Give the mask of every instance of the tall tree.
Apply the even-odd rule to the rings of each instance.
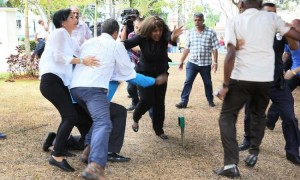
[[[32,73],[31,60],[31,53],[29,39],[29,33],[28,16],[28,0],[24,0],[24,6],[25,22],[25,42],[24,40],[25,46],[25,51],[27,58],[27,65],[26,70],[27,68],[27,73],[30,74]]]

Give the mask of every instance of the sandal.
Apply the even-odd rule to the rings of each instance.
[[[84,179],[91,180],[104,180],[106,179],[104,175],[104,169],[100,166],[97,164],[93,162],[89,164],[82,173],[83,174],[81,174]]]

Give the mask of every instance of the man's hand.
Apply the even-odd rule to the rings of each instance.
[[[284,79],[288,80],[293,78],[296,74],[296,72],[292,70],[287,70],[289,71],[286,71],[284,75]]]
[[[182,62],[181,62],[178,67],[179,70],[182,70],[183,68],[184,63]]]
[[[99,67],[100,65],[100,61],[95,58],[95,56],[88,56],[84,58],[83,59],[82,64],[86,65],[87,66],[91,66],[94,67],[92,66]]]
[[[236,50],[240,50],[245,43],[245,40],[243,39],[237,39],[236,42],[237,40],[236,46]]]
[[[221,88],[216,94],[216,95],[219,99],[223,101],[229,89],[227,88],[229,87],[223,87],[225,88]]]
[[[213,63],[211,67],[214,72],[215,73],[216,73],[218,66],[217,64]]]

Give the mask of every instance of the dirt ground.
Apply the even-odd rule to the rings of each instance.
[[[216,107],[210,109],[206,100],[202,80],[198,77],[194,84],[187,109],[179,110],[174,105],[179,102],[186,71],[178,71],[177,65],[171,65],[166,99],[166,115],[164,129],[170,139],[165,141],[158,138],[154,133],[149,116],[145,113],[140,122],[140,129],[138,133],[133,132],[131,128],[132,120],[132,112],[128,112],[125,140],[121,153],[122,155],[133,158],[129,163],[108,163],[106,170],[106,179],[117,180],[126,179],[130,180],[151,179],[171,180],[194,179],[223,179],[213,174],[212,170],[223,165],[223,152],[219,133],[218,120],[222,101],[215,99]],[[6,140],[0,140],[0,180],[23,179],[80,179],[80,175],[85,165],[79,162],[79,152],[75,152],[78,156],[67,159],[76,170],[74,173],[66,173],[48,164],[49,153],[43,152],[41,147],[46,134],[57,129],[60,119],[58,111],[39,93],[39,80],[18,80],[12,83],[6,82],[1,78],[0,83],[0,131],[5,132],[8,136]],[[254,168],[247,168],[242,160],[248,155],[247,151],[240,153],[240,162],[239,167],[242,179],[300,179],[299,167],[290,163],[285,159],[284,142],[280,122],[278,122],[274,131],[267,130],[262,144],[258,162]],[[127,107],[130,103],[126,90],[126,83],[122,83],[115,96],[113,101]],[[223,73],[222,64],[223,57],[221,54],[218,73],[212,75],[214,91],[222,84]],[[184,115],[186,122],[184,147],[182,147],[180,139],[180,130],[177,119],[179,115]],[[239,143],[243,138],[243,111],[241,111],[237,125]],[[300,117],[299,104],[299,90],[294,91],[296,116]],[[174,62],[178,61],[179,54],[170,54]],[[78,130],[73,130],[73,134],[78,134]]]

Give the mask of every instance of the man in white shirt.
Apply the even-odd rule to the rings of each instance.
[[[251,100],[250,106],[251,116],[251,146],[249,150],[250,155],[244,160],[247,166],[252,167],[256,164],[259,151],[259,147],[263,138],[266,121],[265,111],[269,102],[268,91],[273,80],[274,68],[274,59],[273,43],[274,35],[278,32],[282,35],[300,40],[300,33],[289,27],[274,13],[259,10],[262,4],[262,0],[241,0],[241,7],[244,11],[232,19],[228,22],[225,31],[225,45],[227,45],[227,53],[224,64],[224,75],[223,88],[219,91],[217,96],[221,99],[224,99],[220,116],[219,123],[222,143],[224,151],[224,167],[214,170],[216,174],[232,178],[240,177],[240,174],[237,165],[239,161],[239,149],[236,137],[236,129],[235,125],[237,120],[238,113],[250,96]]]
[[[82,45],[80,53],[80,57],[84,57],[88,55],[96,56],[96,59],[101,59],[101,66],[94,68],[87,68],[80,64],[75,67],[71,84],[71,93],[75,100],[91,115],[93,122],[93,129],[91,143],[91,149],[89,157],[89,164],[82,174],[84,178],[92,176],[97,178],[104,177],[104,169],[107,163],[108,145],[109,137],[112,127],[109,110],[109,101],[107,98],[107,94],[110,80],[112,79],[118,81],[124,81],[136,78],[136,73],[134,70],[134,65],[130,60],[124,45],[116,40],[118,36],[119,28],[118,22],[113,19],[108,19],[102,23],[102,32],[101,36],[89,40]],[[91,169],[97,169],[97,172],[96,172]]]
[[[46,28],[43,20],[41,18],[39,21],[38,19],[38,24],[35,35],[36,48],[35,49],[33,55],[34,57],[35,55],[39,58],[40,58],[43,52],[45,46],[45,42],[48,34],[46,30]]]
[[[70,7],[70,8],[74,17],[78,20],[78,23],[76,27],[72,32],[72,34],[71,36],[75,43],[76,43],[77,47],[77,49],[74,55],[79,57],[79,50],[81,45],[87,40],[91,38],[92,38],[92,33],[90,29],[89,28],[86,23],[79,19],[80,15],[79,7],[75,6]]]

